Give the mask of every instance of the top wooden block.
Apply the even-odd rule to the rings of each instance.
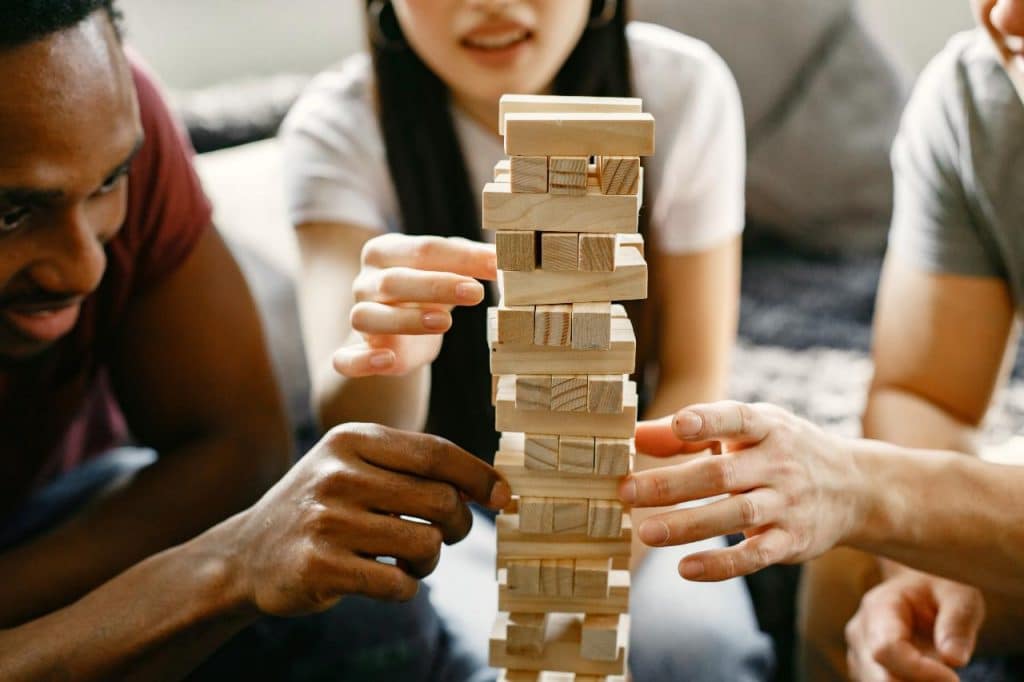
[[[630,157],[649,156],[654,153],[655,122],[652,115],[645,113],[537,113],[507,114],[505,118],[505,153],[516,156],[615,156]]]
[[[506,94],[499,99],[499,132],[504,136],[506,129],[506,114],[521,113],[551,113],[564,112],[597,113],[642,113],[642,100],[638,98],[616,98]]]

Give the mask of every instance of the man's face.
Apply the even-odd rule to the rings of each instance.
[[[1010,76],[1023,100],[1024,98],[1024,0],[972,0],[975,17],[979,24],[988,30]]]
[[[106,14],[99,11],[77,26],[14,49],[0,50],[0,196],[0,363],[35,357],[73,329],[83,299],[98,287],[107,264],[103,245],[119,231],[127,208],[127,169],[143,137],[130,70]]]

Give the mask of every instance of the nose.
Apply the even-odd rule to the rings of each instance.
[[[1001,33],[1006,36],[1013,36],[1024,37],[1024,0],[998,0],[992,10],[990,16],[993,26]]]
[[[81,205],[67,209],[59,216],[54,216],[55,222],[50,225],[42,249],[29,271],[30,276],[41,287],[52,292],[73,295],[87,295],[98,287],[106,268],[106,255],[101,238],[91,224],[86,212]]]

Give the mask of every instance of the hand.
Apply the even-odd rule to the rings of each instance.
[[[362,268],[353,285],[355,303],[350,316],[352,329],[362,335],[362,340],[337,350],[333,360],[335,369],[344,376],[401,375],[432,363],[440,351],[443,334],[452,326],[451,310],[455,305],[472,306],[481,302],[485,294],[484,287],[477,279],[496,280],[496,254],[493,246],[458,238],[388,234],[367,241],[362,253]]]
[[[954,669],[966,664],[972,656],[985,614],[984,598],[976,588],[910,570],[903,570],[895,577],[883,582],[865,595],[857,612],[846,628],[848,671],[853,679],[867,681],[896,679],[911,682],[954,682],[959,679]]]
[[[229,521],[230,555],[236,559],[231,574],[237,576],[245,600],[266,614],[289,616],[326,610],[345,594],[360,594],[381,599],[408,600],[416,594],[419,580],[434,571],[442,542],[451,544],[464,538],[473,524],[467,498],[499,510],[511,500],[509,486],[492,467],[449,442],[433,436],[402,432],[375,425],[349,424],[334,429],[254,506]],[[374,560],[378,557],[393,557],[397,565],[388,565]]]
[[[690,407],[669,418],[637,425],[636,450],[661,457],[716,448],[726,454],[697,456],[681,464],[635,473],[625,479],[618,490],[624,503],[638,507],[660,507],[725,495],[729,496],[703,506],[678,509],[650,517],[639,526],[638,535],[643,543],[653,546],[680,545],[741,531],[748,539],[735,547],[698,553],[683,559],[679,567],[682,577],[693,580],[718,581],[752,573],[774,563],[796,563],[814,558],[845,539],[862,515],[858,491],[863,485],[845,440],[831,436],[810,423],[774,406],[726,402]]]

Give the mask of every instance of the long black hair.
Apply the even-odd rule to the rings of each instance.
[[[448,88],[410,48],[402,48],[402,37],[391,10],[385,4],[382,16],[371,12],[372,0],[368,0],[367,7],[371,30],[370,42],[374,67],[379,120],[385,144],[389,168],[399,202],[403,232],[412,235],[458,236],[480,241],[482,237],[477,196],[481,188],[472,188],[454,127]],[[489,351],[486,345],[486,308],[494,302],[487,299],[478,306],[453,310],[453,329],[445,336],[441,352],[433,364],[428,430],[449,439],[486,460],[491,461],[497,442],[490,398]],[[626,40],[627,0],[593,0],[590,24],[554,80],[554,94],[617,97],[633,95],[628,45]],[[610,4],[615,3],[613,15],[605,16]]]

